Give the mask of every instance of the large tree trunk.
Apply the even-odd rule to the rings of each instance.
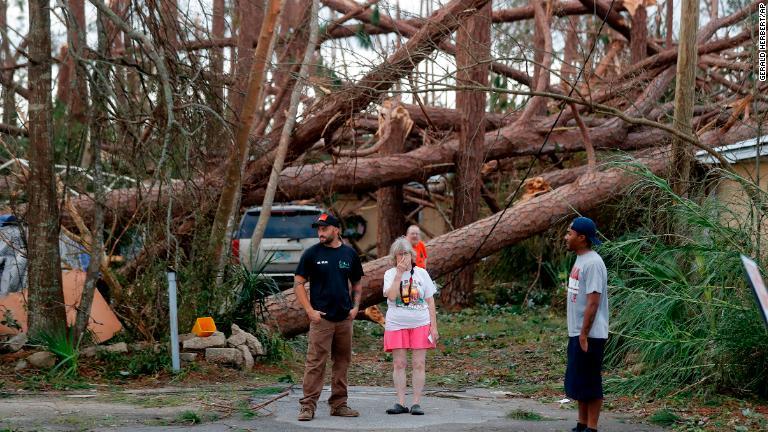
[[[251,70],[254,56],[254,47],[258,40],[264,18],[264,0],[234,0],[237,14],[237,46],[234,75],[235,77],[234,86],[230,89],[228,106],[231,111],[231,117],[240,121],[241,112],[247,89],[248,77]]]
[[[677,65],[675,93],[675,107],[673,125],[679,131],[689,135],[693,134],[692,122],[695,99],[697,56],[697,34],[699,11],[699,0],[683,0],[682,7],[679,51]],[[672,187],[676,194],[683,196],[687,192],[693,161],[693,147],[679,138],[675,137],[672,142],[672,160],[670,164]]]
[[[405,216],[403,191],[402,184],[382,188],[377,191],[377,207],[378,219],[377,242],[377,256],[382,257],[387,255],[390,246],[396,238],[405,234],[407,227]],[[380,127],[378,134],[381,145],[379,152],[382,156],[401,154],[405,149],[405,141],[413,125],[409,115],[402,105],[393,100],[383,102],[380,114]]]
[[[486,97],[485,92],[477,90],[459,90],[456,95],[457,108],[461,114],[459,137],[459,147],[455,157],[456,174],[453,185],[454,203],[453,201],[452,224],[456,229],[474,222],[478,216],[482,177],[480,171],[484,162],[483,153],[484,142]],[[457,31],[457,85],[481,88],[488,86],[488,61],[490,57],[491,4],[487,4],[480,12],[467,20]],[[469,265],[450,277],[440,296],[442,306],[455,310],[472,304],[474,288],[474,265]],[[538,74],[536,79],[543,79],[543,74]]]
[[[499,213],[435,238],[426,244],[430,254],[430,276],[436,278],[455,270],[469,262],[475,262],[506,247],[546,230],[554,224],[564,220],[576,212],[583,213],[614,197],[636,181],[636,175],[621,169],[614,169],[585,175],[575,182],[534,198],[515,205],[503,214]],[[307,331],[309,322],[305,312],[296,299],[294,292],[290,289],[267,299],[266,306],[266,323],[286,337],[294,336]],[[361,304],[362,308],[376,304],[383,300],[382,293],[383,273],[392,266],[389,258],[385,257],[364,264],[363,293]],[[662,173],[668,164],[668,148],[663,148],[638,161],[656,173]],[[492,226],[496,226],[492,235],[488,236]]]
[[[87,72],[83,62],[77,59],[85,57],[86,37],[85,0],[67,0],[67,37],[69,44],[67,51],[66,64],[69,74],[63,75],[69,79],[65,82],[59,82],[59,86],[65,86],[67,90],[67,106],[68,120],[66,129],[68,140],[71,145],[85,142],[84,137],[88,122],[87,117],[88,97]],[[88,167],[92,163],[93,159],[89,146],[84,144],[79,166]]]
[[[66,325],[64,302],[61,280],[61,268],[59,250],[59,210],[56,194],[56,181],[54,171],[54,152],[52,138],[51,65],[50,1],[46,0],[29,0],[30,23],[29,34],[29,81],[33,83],[28,104],[29,128],[29,177],[27,181],[29,204],[27,213],[28,233],[28,289],[29,331],[31,335],[62,330]]]
[[[631,59],[631,64],[635,64],[646,58],[646,49],[648,36],[647,19],[647,9],[641,2],[632,16],[632,29],[631,27],[632,38],[630,43]]]

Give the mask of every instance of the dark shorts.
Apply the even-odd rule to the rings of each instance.
[[[603,391],[601,374],[604,350],[606,339],[588,338],[588,351],[584,352],[581,348],[579,342],[579,336],[569,338],[567,353],[568,359],[565,377],[565,392],[568,397],[574,400],[581,401],[587,401],[603,398]]]

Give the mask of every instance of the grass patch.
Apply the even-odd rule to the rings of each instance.
[[[524,421],[542,421],[546,419],[540,414],[532,411],[518,409],[510,412],[505,416],[509,419]]]
[[[681,420],[681,418],[672,412],[666,409],[660,409],[655,412],[649,419],[650,422],[657,425],[664,426],[668,427]]]
[[[202,423],[202,419],[200,415],[194,411],[188,410],[182,412],[178,414],[175,420],[176,423],[180,423],[184,424],[193,425]]]

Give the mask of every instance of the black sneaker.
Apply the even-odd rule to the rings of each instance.
[[[388,414],[401,414],[408,413],[409,409],[406,407],[398,403],[395,403],[393,407],[386,410],[387,415]]]
[[[582,423],[578,423],[577,421],[577,426],[571,429],[571,432],[585,432],[586,428],[587,430],[587,425]]]
[[[411,407],[410,411],[412,415],[424,415],[424,412],[421,408],[419,404],[416,404]]]

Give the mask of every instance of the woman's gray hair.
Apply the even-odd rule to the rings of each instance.
[[[403,252],[407,252],[411,254],[412,258],[415,258],[416,253],[408,239],[404,237],[399,237],[391,244],[389,255],[393,262],[396,267],[397,263],[397,256]]]

